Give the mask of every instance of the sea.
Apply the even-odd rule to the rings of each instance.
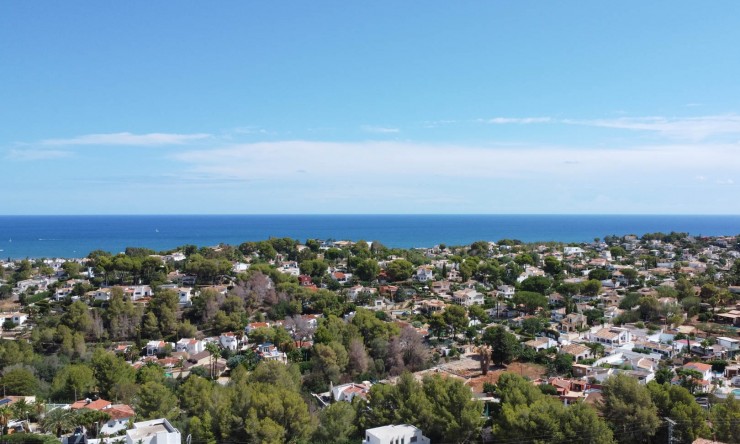
[[[554,241],[568,243],[590,242],[608,235],[683,232],[698,236],[740,235],[740,215],[692,215],[103,215],[85,216],[0,216],[0,258],[71,258],[84,257],[90,252],[98,249],[116,253],[124,251],[126,247],[146,247],[160,252],[184,245],[211,246],[222,243],[234,245],[276,237],[286,237],[298,240],[317,239],[380,241],[384,246],[401,248],[430,247],[441,243],[449,245],[466,245],[479,240],[496,241],[503,239],[516,239],[526,242]]]

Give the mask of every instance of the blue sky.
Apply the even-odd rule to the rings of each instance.
[[[599,2],[583,1],[397,2],[52,2],[0,1],[0,176],[4,185],[0,214],[341,213],[531,213],[740,214],[740,56],[739,2],[637,1]]]

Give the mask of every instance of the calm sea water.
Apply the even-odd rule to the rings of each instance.
[[[558,215],[216,215],[212,216],[172,215],[146,216],[0,216],[0,257],[22,258],[57,257],[84,257],[92,250],[101,249],[115,253],[122,251],[128,246],[147,247],[156,250],[164,250],[187,244],[206,246],[222,243],[236,244],[276,237],[288,237],[304,241],[310,238],[380,241],[386,246],[403,248],[432,246],[436,244],[461,245],[480,240],[518,239],[527,242],[544,241],[583,242],[613,234],[620,235],[678,231],[698,235],[735,235],[740,233],[740,216]]]

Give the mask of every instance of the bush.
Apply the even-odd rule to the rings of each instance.
[[[556,387],[550,384],[541,384],[540,386],[539,384],[539,388],[542,393],[546,395],[557,395],[558,392]]]
[[[484,382],[482,388],[484,393],[495,393],[496,389],[496,385],[490,382]]]

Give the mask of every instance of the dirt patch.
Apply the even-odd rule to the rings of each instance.
[[[496,384],[502,374],[507,372],[514,373],[532,380],[534,380],[542,377],[547,373],[544,367],[540,365],[529,363],[522,363],[516,362],[502,368],[492,369],[485,377],[478,369],[478,375],[469,379],[467,383],[470,386],[474,393],[482,393],[484,383]]]

